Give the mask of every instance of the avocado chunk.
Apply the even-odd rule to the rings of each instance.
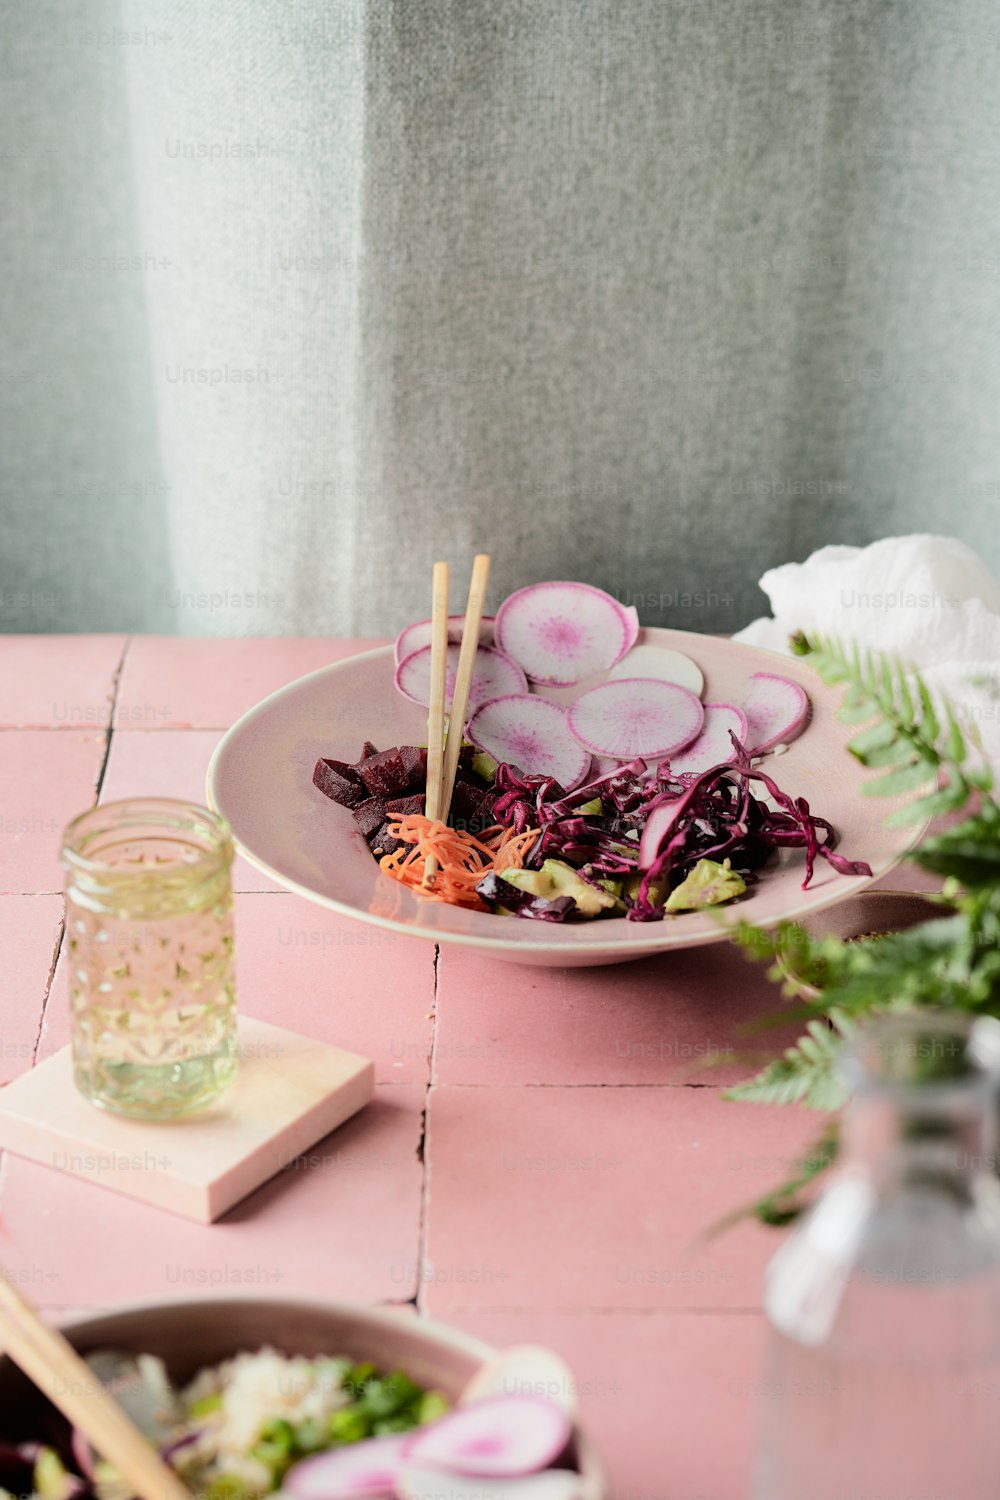
[[[36,1458],[34,1470],[34,1487],[41,1500],[68,1500],[78,1487],[76,1481],[66,1470],[56,1452],[47,1448],[42,1448]]]
[[[651,881],[647,894],[648,900],[652,906],[658,908],[663,906],[668,894],[668,883],[662,879]],[[638,872],[627,877],[623,887],[623,894],[634,903],[638,898],[643,878],[642,872]]]
[[[724,903],[745,892],[746,884],[742,876],[731,869],[730,861],[726,859],[722,864],[708,859],[701,859],[685,878],[670,894],[665,903],[666,911],[679,911],[694,910]]]
[[[512,869],[498,872],[501,879],[538,897],[548,900],[567,895],[573,898],[581,915],[587,917],[596,917],[605,912],[621,909],[621,903],[615,891],[598,887],[587,882],[571,866],[560,860],[547,859],[538,871]]]
[[[497,872],[500,879],[534,896],[550,900],[555,893],[550,880],[541,870],[535,871],[513,868]]]

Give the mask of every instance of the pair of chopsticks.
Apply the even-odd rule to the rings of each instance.
[[[191,1493],[139,1430],[61,1333],[45,1324],[0,1270],[0,1346],[64,1416],[85,1435],[98,1455],[113,1465],[142,1500],[191,1500]]]
[[[447,562],[436,562],[433,569],[432,600],[431,679],[428,719],[428,750],[425,816],[445,823],[449,815],[466,719],[490,568],[490,556],[477,553],[473,563],[451,710],[446,733],[446,683],[449,601],[449,567]],[[425,863],[424,887],[432,885],[437,866],[432,856]]]

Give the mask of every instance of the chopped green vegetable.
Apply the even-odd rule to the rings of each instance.
[[[329,1419],[328,1430],[333,1444],[346,1444],[356,1442],[371,1435],[371,1418],[358,1406],[350,1406],[334,1412]]]
[[[443,1416],[450,1408],[450,1403],[443,1393],[437,1390],[428,1390],[423,1393],[416,1406],[416,1419],[417,1425],[425,1425]]]
[[[221,1391],[205,1396],[191,1403],[188,1409],[188,1415],[193,1418],[199,1418],[210,1415],[222,1409],[223,1399]]]

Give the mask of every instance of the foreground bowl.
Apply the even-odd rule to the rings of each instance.
[[[62,1325],[71,1343],[83,1355],[103,1348],[160,1356],[175,1386],[185,1384],[202,1368],[269,1344],[288,1355],[346,1355],[356,1362],[370,1361],[383,1368],[400,1368],[425,1387],[439,1389],[455,1401],[469,1381],[498,1352],[480,1341],[432,1321],[387,1310],[333,1302],[217,1299],[203,1301],[136,1305]],[[27,1441],[38,1437],[52,1408],[6,1356],[0,1359],[0,1440]],[[602,1468],[580,1431],[574,1435],[574,1458],[586,1482],[587,1500],[605,1500],[606,1490]]]
[[[844,877],[819,860],[810,890],[801,890],[804,862],[801,851],[783,851],[744,900],[712,913],[683,913],[659,922],[643,923],[617,918],[563,925],[528,921],[448,906],[421,898],[381,872],[347,810],[332,803],[312,785],[313,766],[321,755],[355,761],[366,738],[380,747],[426,741],[426,711],[395,690],[393,647],[383,647],[339,662],[288,685],[248,712],[223,738],[208,769],[208,802],[229,820],[237,846],[253,864],[287,888],[344,915],[399,933],[474,948],[495,959],[550,966],[578,966],[622,962],[662,951],[718,942],[733,922],[744,917],[765,926],[805,916],[853,894],[869,883],[867,877]],[[845,747],[856,730],[835,718],[841,691],[826,686],[808,664],[725,640],[678,631],[645,629],[639,643],[679,650],[695,660],[704,675],[706,702],[741,702],[754,672],[776,672],[800,683],[812,699],[812,721],[784,755],[768,758],[767,768],[784,792],[803,797],[838,830],[842,852],[871,864],[874,879],[886,872],[912,844],[919,830],[886,829],[885,819],[897,802],[860,795],[868,775]],[[576,689],[546,690],[546,696],[565,703],[588,683]]]

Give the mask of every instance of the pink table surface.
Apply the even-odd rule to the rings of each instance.
[[[776,1182],[816,1135],[816,1118],[722,1101],[717,1087],[740,1074],[741,1024],[774,1008],[775,992],[743,958],[723,945],[607,969],[551,971],[510,966],[357,925],[281,891],[240,860],[236,868],[239,999],[245,1012],[372,1055],[377,1067],[374,1105],[211,1228],[194,1225],[8,1155],[0,1171],[0,1263],[53,1315],[132,1299],[253,1289],[405,1304],[501,1344],[543,1340],[573,1365],[584,1418],[607,1463],[615,1500],[742,1500],[746,1496],[761,1373],[761,1276],[776,1237],[747,1223],[706,1245],[696,1242],[707,1225]],[[68,817],[92,803],[138,793],[204,798],[205,767],[223,729],[273,688],[373,642],[276,639],[214,640],[94,637],[5,637],[0,643],[0,935],[6,968],[0,999],[0,1084],[13,1078],[67,1041],[67,988],[61,941],[59,834]],[[707,1053],[729,1048],[733,1061],[710,1075],[691,1066]],[[885,883],[919,885],[910,871]]]

